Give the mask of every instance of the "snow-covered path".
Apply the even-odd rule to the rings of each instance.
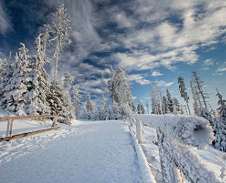
[[[84,183],[93,182],[121,182],[125,183],[142,182],[139,166],[132,139],[127,126],[124,121],[95,121],[93,122],[82,122],[78,125],[66,126],[62,126],[59,131],[42,134],[0,144],[0,182],[5,182],[9,183],[14,182],[33,182],[37,183],[50,182],[86,182]]]

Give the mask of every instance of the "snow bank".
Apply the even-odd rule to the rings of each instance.
[[[141,173],[143,180],[144,183],[156,183],[156,182],[153,175],[152,174],[150,169],[146,158],[144,154],[140,145],[139,145],[137,140],[133,133],[133,131],[131,127],[131,125],[129,125],[130,132],[133,139],[136,151],[137,154],[140,167]]]
[[[188,116],[162,115],[131,115],[131,117],[133,117],[137,119],[142,121],[144,124],[158,128],[163,132],[165,136],[169,138],[176,139],[182,144],[198,147],[200,149],[204,148],[206,145],[211,143],[214,138],[213,132],[211,127],[209,126],[209,122],[203,118],[192,116]]]

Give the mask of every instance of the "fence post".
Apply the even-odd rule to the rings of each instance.
[[[142,124],[141,120],[136,120],[136,138],[138,139],[138,143],[142,143]]]
[[[54,117],[52,125],[52,127],[56,127],[57,125],[57,117]]]
[[[9,136],[12,137],[12,133],[13,123],[13,118],[10,123],[10,127]]]
[[[9,119],[7,122],[6,136],[7,138],[9,136],[10,130],[10,125],[11,121]]]

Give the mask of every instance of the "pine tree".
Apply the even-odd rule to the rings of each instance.
[[[102,120],[106,120],[107,116],[108,115],[106,110],[107,106],[105,95],[104,89],[105,90],[104,75],[103,70],[101,74],[102,76],[101,80],[102,88],[102,101],[100,106],[99,115],[99,119]]]
[[[88,119],[94,119],[94,115],[96,111],[95,103],[91,100],[90,94],[88,94],[87,97],[86,106],[86,110]]]
[[[66,14],[67,9],[64,8],[64,4],[63,4],[57,8],[57,12],[52,15],[56,18],[56,22],[53,22],[52,25],[46,24],[48,25],[45,25],[48,31],[47,31],[50,38],[49,40],[50,42],[51,43],[56,40],[55,51],[53,58],[57,59],[56,60],[55,69],[54,79],[57,80],[58,70],[58,64],[63,45],[66,41],[67,44],[70,44],[69,33],[68,33],[71,29],[70,24],[71,20],[67,13]]]
[[[174,109],[174,102],[170,93],[168,89],[166,89],[168,104],[168,111],[171,113],[173,113]]]
[[[186,91],[187,90],[185,85],[184,78],[182,77],[178,77],[179,88],[181,95],[181,96],[185,101],[186,102],[189,113],[190,114],[191,114],[190,109],[188,104],[189,102],[189,98]]]
[[[115,102],[119,104],[121,100],[120,95],[118,90],[118,86],[116,82],[116,73],[114,69],[113,69],[111,65],[110,70],[110,79],[108,83],[108,85],[110,96],[112,100],[112,105]]]
[[[138,99],[137,113],[140,114],[145,114],[145,110],[143,104],[141,103],[139,98]]]
[[[73,101],[74,103],[75,115],[78,120],[80,113],[80,99],[81,97],[79,93],[79,85],[75,85],[74,87],[73,85]]]
[[[170,113],[168,105],[169,101],[168,103],[168,98],[165,96],[163,96],[163,102],[164,110],[165,114],[169,114]]]
[[[158,105],[156,97],[156,92],[154,86],[153,87],[152,82],[150,82],[151,88],[151,100],[152,110],[152,114],[158,114]]]
[[[147,101],[146,102],[146,108],[147,114],[151,113],[149,111],[149,105]]]
[[[174,102],[175,109],[177,113],[181,113],[180,104],[177,98],[173,98]]]
[[[203,83],[205,82],[201,81],[199,76],[197,76],[197,72],[193,71],[192,70],[193,76],[193,80],[197,87],[198,92],[201,96],[202,97],[205,109],[208,110],[206,99],[207,97],[205,92],[204,94],[203,87]]]
[[[71,87],[72,82],[74,81],[74,77],[68,72],[67,71],[64,75],[64,88],[65,86],[64,98],[66,105],[67,106],[65,106],[68,112],[70,112],[71,115],[74,119],[74,108],[72,104],[72,101],[70,93]]]
[[[215,130],[216,131],[215,140],[214,144],[215,148],[220,150],[226,152],[226,104],[226,100],[223,100],[223,98],[221,94],[220,94],[217,89],[217,95],[216,95],[218,98],[218,105],[220,105],[221,106],[217,109],[219,113],[219,118],[218,116],[217,124]]]
[[[50,106],[52,115],[59,115],[58,121],[62,123],[69,124],[71,124],[71,120],[74,118],[73,111],[67,109],[69,108],[65,95],[65,90],[61,84],[58,80],[53,79],[53,80],[50,84],[50,91],[48,97],[47,95],[47,100]]]
[[[199,110],[198,99],[197,93],[193,85],[193,81],[191,79],[190,81],[190,85],[193,96],[193,102],[194,100],[193,107],[193,108],[195,115],[198,115],[199,111],[198,113]]]
[[[24,94],[27,92],[26,79],[25,75],[28,71],[28,58],[27,54],[28,50],[23,43],[21,43],[22,47],[20,48],[19,49],[19,58],[13,63],[9,62],[1,73],[1,77],[2,81],[1,86],[1,104],[3,108],[4,109],[9,112],[15,112],[19,115],[25,115],[24,108],[25,103]]]

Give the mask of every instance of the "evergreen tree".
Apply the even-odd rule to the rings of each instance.
[[[194,100],[193,107],[193,108],[195,115],[198,115],[199,111],[198,113],[199,110],[198,99],[197,93],[193,85],[193,81],[191,79],[190,81],[190,85],[193,96],[193,102]]]
[[[149,111],[149,105],[147,101],[146,104],[146,108],[147,114],[151,113]]]
[[[50,92],[48,96],[47,95],[47,100],[50,106],[52,115],[59,115],[58,121],[62,123],[69,124],[71,124],[71,121],[74,117],[73,112],[74,111],[70,110],[71,105],[68,105],[68,101],[69,102],[65,96],[65,90],[62,86],[60,82],[57,80],[53,79],[53,80],[50,85]]]
[[[105,90],[104,75],[103,70],[102,72],[102,76],[101,80],[102,88],[102,101],[100,106],[99,115],[99,119],[102,120],[106,120],[107,116],[108,116],[108,112],[106,111],[107,105],[105,95],[104,89]]]
[[[145,110],[143,104],[141,103],[139,98],[138,99],[137,113],[140,114],[145,114]]]
[[[177,98],[173,98],[174,102],[175,109],[177,113],[181,113],[180,104]]]
[[[15,112],[19,115],[25,115],[24,108],[25,102],[24,98],[24,94],[27,92],[26,79],[27,79],[25,76],[28,71],[28,58],[27,54],[28,50],[23,43],[21,43],[22,47],[20,49],[19,56],[14,63],[11,63],[11,61],[4,66],[4,71],[1,72],[1,104],[3,108],[4,109],[9,112]]]
[[[215,140],[214,144],[215,148],[220,150],[226,152],[226,104],[226,100],[223,100],[223,98],[221,94],[217,91],[218,102],[219,103],[217,104],[221,106],[218,108],[219,115],[216,126],[215,131],[216,131]]]
[[[74,103],[75,115],[78,120],[80,113],[80,99],[81,97],[79,93],[79,85],[75,85],[74,87],[73,85],[73,101]]]
[[[174,109],[174,102],[170,93],[168,89],[166,89],[168,104],[168,111],[171,113],[173,113]]]
[[[182,77],[178,77],[179,88],[181,95],[181,96],[185,101],[186,102],[189,113],[190,114],[191,114],[190,109],[188,104],[189,102],[189,98],[186,91],[187,90],[185,85],[184,78]]]
[[[168,98],[165,96],[163,96],[163,102],[164,110],[165,114],[169,114],[170,113],[168,105],[169,101],[168,103]]]
[[[206,98],[207,98],[207,94],[203,91],[203,84],[204,82],[200,80],[200,78],[197,74],[197,72],[193,71],[192,70],[193,76],[193,80],[197,87],[198,92],[201,96],[202,97],[205,109],[208,110]]]
[[[152,110],[152,114],[159,114],[158,111],[159,113],[158,109],[158,105],[156,96],[156,92],[154,86],[153,87],[152,82],[150,82],[151,88],[151,100]]]
[[[86,110],[88,118],[89,119],[94,119],[94,115],[96,111],[95,103],[91,100],[90,94],[88,94],[87,97],[86,106]]]

